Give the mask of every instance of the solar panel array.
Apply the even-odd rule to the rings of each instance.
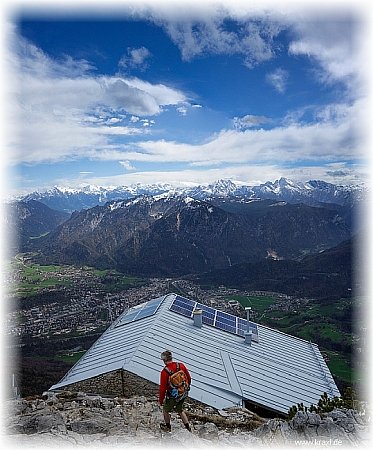
[[[195,310],[200,308],[202,311],[202,323],[224,331],[244,337],[246,332],[251,331],[252,333],[252,340],[258,343],[258,332],[257,325],[250,321],[216,309],[189,299],[177,295],[170,307],[170,310],[186,317],[192,318]]]
[[[165,297],[161,297],[136,306],[129,309],[126,314],[122,316],[116,325],[116,327],[129,323],[148,317],[155,314]]]

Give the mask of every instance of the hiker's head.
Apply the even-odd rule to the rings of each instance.
[[[170,350],[165,350],[165,351],[161,353],[161,358],[165,363],[171,361],[172,361],[172,354]]]

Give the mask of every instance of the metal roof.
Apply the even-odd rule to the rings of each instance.
[[[205,324],[200,328],[196,327],[192,319],[179,314],[169,309],[178,295],[168,294],[136,307],[140,314],[133,309],[125,312],[114,322],[61,380],[49,389],[56,390],[80,381],[119,369],[123,369],[155,383],[159,383],[160,372],[164,365],[159,354],[166,349],[171,349],[175,361],[183,361],[190,371],[192,378],[190,397],[219,409],[241,404],[246,400],[265,408],[286,414],[292,405],[303,402],[305,406],[317,403],[324,391],[331,397],[341,395],[316,344],[301,339],[267,327],[257,324],[259,340],[248,345],[242,337]]]

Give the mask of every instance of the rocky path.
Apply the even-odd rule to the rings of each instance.
[[[288,421],[277,419],[266,420],[244,408],[232,408],[222,411],[191,402],[188,405],[187,410],[193,430],[191,434],[185,429],[177,415],[173,415],[171,433],[160,432],[159,424],[164,418],[155,398],[140,397],[111,399],[79,393],[49,394],[40,399],[8,401],[6,405],[6,434],[1,441],[12,447],[18,448],[91,447],[122,447],[126,448],[153,447],[193,448],[216,447],[254,447],[289,446],[334,447],[358,447],[371,446],[367,416],[352,410],[336,410],[323,416],[311,413],[298,412],[292,420]]]

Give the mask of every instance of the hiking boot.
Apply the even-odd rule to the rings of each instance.
[[[162,431],[171,432],[171,425],[169,424],[164,423],[160,423],[160,427]]]

